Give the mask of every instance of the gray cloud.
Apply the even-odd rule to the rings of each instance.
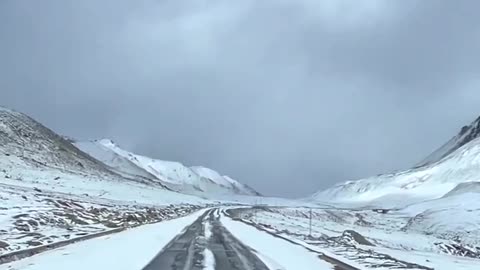
[[[462,126],[477,117],[480,98],[478,89],[480,22],[476,13],[480,6],[477,1],[327,1],[194,1],[54,1],[0,1],[0,103],[29,114],[59,132],[82,139],[111,137],[128,149],[159,158],[209,166],[251,185],[263,193],[286,196],[303,196],[340,181],[363,177],[411,165],[448,139]]]

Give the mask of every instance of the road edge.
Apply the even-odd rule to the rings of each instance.
[[[159,223],[166,221],[184,217],[188,216],[197,212],[206,210],[209,208],[201,208],[187,214],[188,215],[180,216],[170,219],[166,219],[156,222],[151,222],[134,226],[128,227],[123,227],[91,234],[83,236],[61,241],[56,242],[44,245],[12,252],[0,255],[0,265],[1,265],[17,261],[37,255],[45,252],[63,247],[73,244],[97,238],[114,234],[119,233],[125,231],[129,229],[140,227],[145,225],[149,225]]]
[[[227,217],[235,221],[241,222],[254,228],[262,232],[267,233],[272,236],[283,240],[295,245],[299,246],[311,252],[319,255],[319,258],[335,266],[339,266],[343,269],[354,270],[363,270],[358,266],[354,266],[327,255],[326,254],[310,248],[292,240],[288,238],[271,232],[262,228],[260,228],[253,223],[240,218],[233,217],[228,211],[232,209],[228,209],[221,212]]]

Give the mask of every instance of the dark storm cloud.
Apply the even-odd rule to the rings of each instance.
[[[59,132],[82,139],[111,137],[130,150],[163,159],[178,160],[191,165],[202,164],[233,176],[267,194],[302,196],[340,181],[363,177],[413,164],[449,138],[464,124],[477,117],[480,98],[478,90],[480,27],[477,14],[480,4],[476,1],[246,1],[59,1],[22,1],[0,0],[0,91],[2,104],[27,113]]]

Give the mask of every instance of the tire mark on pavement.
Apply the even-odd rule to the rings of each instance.
[[[217,208],[208,211],[200,217],[180,234],[173,239],[143,270],[199,270],[204,268],[205,260],[205,250],[207,249],[212,252],[215,259],[215,270],[269,270],[267,266],[257,257],[253,250],[242,243],[229,232],[220,222]],[[209,237],[207,240],[205,236],[205,228],[210,229]],[[207,221],[211,226],[206,226]]]

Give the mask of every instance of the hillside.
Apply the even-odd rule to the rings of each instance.
[[[479,137],[480,137],[480,117],[473,122],[469,125],[463,127],[458,134],[451,139],[445,144],[441,147],[435,151],[426,158],[420,162],[417,166],[423,166],[431,164],[439,161],[463,146],[468,143]]]
[[[93,198],[98,196],[104,199],[109,199],[141,203],[168,204],[178,201],[200,201],[196,198],[172,192],[159,182],[132,174],[128,175],[122,174],[80,150],[66,139],[24,114],[0,107],[0,180],[0,184],[28,188],[36,188],[40,190]]]
[[[479,118],[473,124],[467,127],[463,128],[461,133],[455,137],[452,141],[442,147],[427,159],[422,166],[411,169],[390,174],[386,174],[359,180],[342,183],[313,195],[313,199],[324,201],[353,202],[372,203],[378,202],[387,203],[393,205],[400,203],[411,203],[424,200],[440,198],[454,189],[459,185],[464,185],[464,183],[480,181],[480,138],[477,138],[479,130]]]
[[[110,169],[122,175],[130,176],[135,177],[141,177],[149,179],[155,179],[155,176],[149,173],[132,162],[131,161],[116,153],[100,143],[84,142],[78,142],[74,141],[73,144],[84,152],[93,157],[99,161],[110,167]]]
[[[0,228],[0,255],[5,253],[96,234],[178,217],[188,214],[209,202],[198,197],[173,192],[160,183],[143,176],[122,174],[78,149],[71,142],[24,114],[0,107]]]
[[[260,194],[251,188],[228,177],[222,176],[217,172],[211,169],[199,166],[195,167],[188,167],[178,162],[159,160],[136,154],[123,149],[109,139],[103,139],[89,142],[75,142],[76,146],[94,158],[101,161],[118,173],[124,175],[133,175],[143,177],[155,182],[158,182],[172,190],[183,193],[194,194],[205,193],[213,195],[224,194],[250,195],[257,196]]]
[[[4,108],[0,107],[0,151],[7,157],[15,157],[32,166],[48,167],[58,169],[65,171],[80,172],[78,171],[97,174],[113,174],[102,163],[92,158],[81,151],[65,139],[26,115]]]
[[[261,194],[256,191],[252,188],[245,184],[239,182],[233,179],[228,176],[222,176],[217,172],[211,169],[199,166],[191,167],[194,172],[202,177],[206,178],[211,180],[220,186],[232,191],[233,193],[245,195],[261,196]]]

